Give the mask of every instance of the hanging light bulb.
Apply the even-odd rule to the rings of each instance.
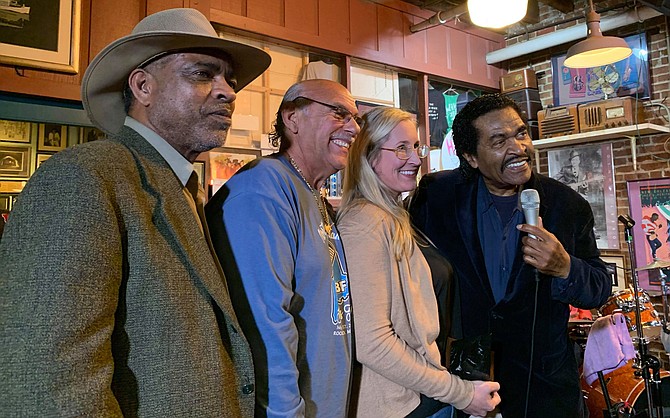
[[[528,0],[468,0],[468,10],[470,19],[472,23],[478,26],[490,28],[500,28],[508,26],[521,20],[526,14]]]
[[[587,38],[569,48],[566,58],[563,65],[569,68],[588,68],[601,66],[614,63],[626,58],[632,54],[632,50],[623,39],[617,37],[607,36],[603,36],[600,27],[600,15],[594,9],[592,0],[589,0],[590,9],[587,15]]]

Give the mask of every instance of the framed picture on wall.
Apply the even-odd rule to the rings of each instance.
[[[3,2],[8,4],[1,10],[0,27],[0,62],[16,66],[40,68],[70,73],[78,73],[81,14],[81,0],[52,0],[32,1],[16,0]]]
[[[569,186],[576,191],[589,202],[593,212],[595,223],[594,231],[599,249],[619,249],[619,236],[613,162],[611,142],[604,144],[593,144],[561,149],[552,149],[547,151],[549,176]]]
[[[553,91],[554,105],[558,106],[576,103],[582,103],[614,97],[633,96],[640,98],[649,98],[651,94],[646,35],[641,33],[623,38],[633,51],[632,55],[625,59],[605,66],[579,69],[568,68],[563,65],[567,54],[552,57]]]
[[[0,120],[0,141],[9,141],[14,142],[29,143],[31,139],[30,135],[31,131],[31,123],[28,122],[18,121]]]
[[[36,156],[36,169],[40,167],[41,164],[53,155],[54,154],[46,154],[38,153]]]
[[[209,151],[209,156],[210,172],[212,188],[212,194],[217,192],[216,191],[241,168],[249,162],[261,156],[261,149],[233,148],[225,148],[221,147]]]
[[[79,144],[84,143],[106,138],[106,134],[98,128],[92,127],[82,127],[79,134]]]
[[[0,177],[25,178],[29,177],[31,173],[31,163],[32,147],[28,146],[10,146],[0,145]]]
[[[635,223],[633,230],[633,239],[636,268],[641,268],[649,265],[656,260],[670,261],[670,227],[668,223],[670,219],[670,178],[663,178],[659,179],[653,179],[629,181],[627,184],[630,209],[630,215]],[[647,289],[652,286],[659,286],[661,272],[657,269],[638,271],[638,275],[640,287]]]
[[[0,212],[9,212],[11,209],[12,200],[12,196],[7,194],[0,194]]]
[[[601,256],[600,258],[604,261],[607,266],[607,271],[611,278],[613,292],[624,290],[627,288],[627,275],[624,266],[624,256]]]
[[[67,144],[67,125],[45,123],[47,124],[39,124],[38,137],[38,150],[43,151],[59,151],[66,148]]]

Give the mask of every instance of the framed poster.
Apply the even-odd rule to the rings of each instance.
[[[29,143],[31,138],[30,136],[31,130],[31,123],[27,122],[18,121],[0,120],[0,141],[8,141],[25,143]]]
[[[261,156],[261,149],[235,148],[225,148],[221,147],[209,151],[209,158],[212,189],[212,194],[216,192],[221,186],[241,168],[249,162]]]
[[[600,256],[601,260],[607,265],[607,271],[611,278],[612,286],[612,293],[619,291],[627,289],[627,282],[628,284],[627,275],[624,266],[624,256]]]
[[[23,67],[31,67],[70,73],[78,73],[81,14],[81,0],[50,0],[30,1],[27,6],[25,0],[0,1],[8,4],[0,9],[0,63]]]
[[[595,232],[598,249],[619,249],[619,236],[612,150],[611,142],[604,144],[593,144],[561,149],[551,149],[547,151],[549,176],[569,186],[585,198],[589,203],[593,212],[595,223]]]
[[[647,98],[651,96],[646,34],[640,33],[623,38],[633,51],[632,55],[625,59],[605,66],[579,69],[565,67],[563,64],[567,54],[552,57],[553,90],[554,104],[556,106],[578,103],[582,103],[614,97],[633,96],[640,98]]]
[[[39,124],[38,141],[38,150],[43,151],[59,151],[65,149],[67,145],[67,126],[65,125],[47,123],[45,124]]]
[[[668,223],[670,219],[670,177],[660,179],[653,179],[629,181],[627,184],[630,215],[635,223],[633,230],[633,239],[636,268],[641,268],[650,264],[656,259],[670,262],[670,227]],[[660,286],[660,269],[638,271],[638,275],[640,287],[647,289],[651,286]]]
[[[14,146],[16,147],[0,145],[0,177],[19,177],[26,178],[30,176],[31,172],[31,163],[32,147],[28,146]]]

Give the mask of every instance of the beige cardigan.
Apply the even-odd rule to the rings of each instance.
[[[437,306],[428,264],[415,243],[412,256],[396,262],[392,247],[393,226],[391,216],[373,204],[367,203],[350,211],[339,221],[338,226],[344,247],[349,275],[352,306],[355,313],[354,322],[357,360],[363,365],[356,417],[404,417],[419,405],[420,393],[462,409],[467,407],[474,397],[474,385],[453,375],[440,365],[440,357],[435,340],[439,331]]]

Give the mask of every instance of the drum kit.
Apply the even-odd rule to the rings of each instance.
[[[670,261],[655,260],[650,264],[636,269],[632,246],[632,227],[634,223],[628,216],[623,215],[618,218],[624,225],[632,266],[632,288],[614,293],[598,311],[603,316],[619,312],[624,315],[636,349],[636,358],[623,366],[604,375],[599,372],[599,378],[590,385],[582,378],[582,387],[590,418],[625,418],[642,417],[657,418],[670,417],[670,372],[661,369],[659,359],[649,352],[649,336],[667,341],[670,347],[670,326],[664,269],[670,268]],[[649,294],[644,289],[639,289],[637,272],[644,270],[659,270],[661,278],[661,291],[663,307],[663,321],[658,315],[651,302]],[[584,348],[591,321],[582,321],[570,322],[569,331],[571,338]]]

